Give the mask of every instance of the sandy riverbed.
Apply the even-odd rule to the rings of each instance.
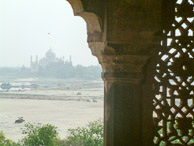
[[[17,118],[23,116],[26,121],[27,122],[34,123],[32,122],[47,124],[45,123],[49,123],[58,127],[58,131],[61,138],[64,138],[67,134],[67,129],[71,128],[75,128],[79,126],[83,126],[88,124],[88,122],[96,120],[100,118],[103,118],[103,100],[98,100],[98,102],[75,101],[71,101],[49,100],[27,99],[6,99],[0,98],[0,131],[3,130],[7,138],[9,138],[16,141],[21,138],[22,138],[21,129],[23,126],[24,128],[24,123],[20,124],[15,124],[14,122]]]

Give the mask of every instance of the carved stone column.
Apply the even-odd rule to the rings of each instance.
[[[133,48],[133,45],[125,44],[102,43],[90,42],[90,47],[92,50],[93,55],[97,56],[100,64],[102,65],[103,72],[102,73],[102,77],[104,81],[104,122],[105,126],[104,133],[104,146],[142,146],[145,142],[142,141],[143,125],[142,119],[143,121],[142,113],[143,108],[142,101],[145,99],[142,99],[142,91],[143,93],[146,87],[149,91],[151,89],[151,85],[147,86],[145,84],[146,65],[148,64],[150,57],[147,55],[133,53],[128,50],[129,47]],[[148,121],[152,122],[152,110],[150,110],[149,120]],[[152,102],[149,102],[150,107],[147,108],[151,109]],[[144,114],[148,114],[148,111],[145,111]],[[140,48],[146,46],[140,45]],[[150,133],[152,133],[151,128],[150,129]],[[117,52],[118,49],[121,52]],[[150,122],[150,127],[152,124]],[[151,96],[150,101],[152,100]]]
[[[104,60],[101,62],[103,69],[102,77],[104,81],[105,85],[105,101],[104,99],[105,109],[104,115],[105,121],[105,146],[112,146],[127,145],[125,146],[134,145],[141,145],[141,91],[141,83],[143,76],[142,72],[143,68],[147,61],[147,56],[141,56],[119,55],[113,56],[104,56]]]

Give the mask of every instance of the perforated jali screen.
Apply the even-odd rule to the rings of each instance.
[[[164,28],[163,33],[161,44],[161,48],[158,49],[158,57],[156,65],[155,82],[154,86],[155,88],[155,96],[153,102],[154,107],[153,116],[155,127],[154,145],[161,146],[186,145],[190,145],[194,146],[194,0],[168,0],[174,2],[173,9],[174,16],[171,22],[170,27]]]

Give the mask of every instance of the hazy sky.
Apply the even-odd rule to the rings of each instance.
[[[58,57],[64,56],[67,60],[71,54],[74,65],[80,64],[88,66],[89,65],[97,65],[98,63],[96,57],[92,56],[89,47],[88,49],[87,39],[86,24],[84,20],[80,17],[75,17],[73,14],[72,8],[66,0],[0,0],[0,66],[23,66],[21,65],[29,66],[30,56],[33,55],[35,60],[35,55],[38,54],[40,58],[44,56],[46,51],[51,47]],[[50,33],[50,36],[47,34]]]

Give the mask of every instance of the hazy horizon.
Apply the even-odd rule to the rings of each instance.
[[[64,57],[66,61],[71,54],[73,65],[78,65],[78,64],[86,66],[93,65],[99,65],[96,57],[92,56],[89,47],[88,49],[87,39],[86,22],[80,17],[75,17],[73,14],[72,8],[66,0],[21,0],[14,1],[10,0],[0,0],[0,67],[20,67],[23,65],[28,67],[30,64],[30,58],[31,54],[35,59],[36,54],[40,58],[44,57],[46,52],[47,52],[51,46],[53,52],[55,52],[57,57]]]

